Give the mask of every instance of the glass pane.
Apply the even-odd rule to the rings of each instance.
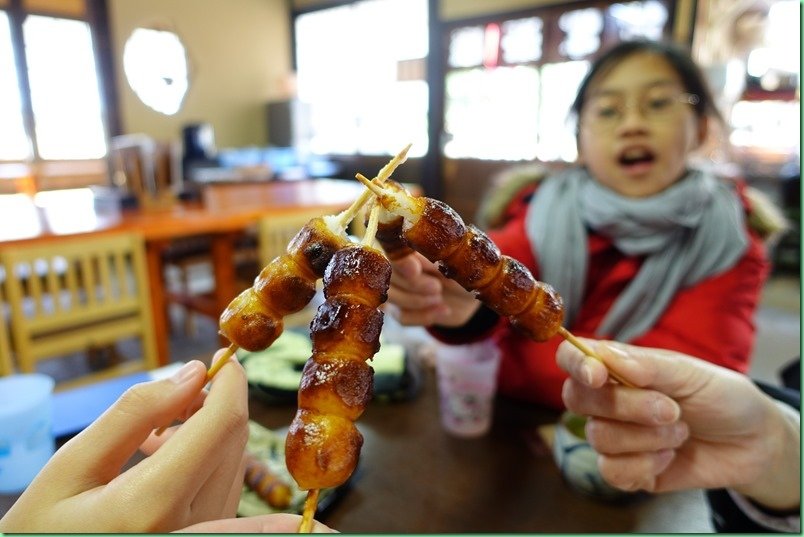
[[[730,138],[734,153],[744,172],[749,175],[783,177],[800,174],[800,138],[801,118],[799,101],[740,101],[733,106],[730,120],[732,127]]]
[[[445,131],[448,138],[444,148],[445,156],[452,158],[472,158],[514,160],[533,159],[536,154],[539,94],[539,74],[534,66],[514,66],[487,70],[479,68],[448,73],[446,81]]]
[[[667,8],[658,0],[648,0],[614,4],[609,7],[609,13],[614,21],[620,40],[628,40],[638,38],[645,38],[659,41],[662,37],[663,30],[668,18]]]
[[[408,143],[413,143],[410,156],[422,156],[427,150],[427,117],[428,103],[426,82],[402,67],[416,64],[428,54],[427,0],[371,0],[309,13],[296,18],[297,87],[299,100],[308,106],[311,135],[304,148],[316,154],[395,154]]]
[[[747,64],[748,75],[761,80],[764,89],[771,91],[784,87],[795,87],[798,83],[800,72],[800,52],[801,34],[799,14],[800,5],[798,1],[791,0],[777,1],[770,7],[762,46],[756,48],[749,53]],[[785,85],[783,78],[793,78]],[[794,74],[794,77],[785,76],[785,74]]]
[[[502,25],[502,41],[501,45],[504,62],[510,64],[540,60],[542,54],[543,36],[542,32],[543,24],[542,20],[536,17],[505,21]]]
[[[9,19],[6,12],[0,11],[0,160],[25,160],[31,157],[31,148],[25,132],[18,82],[10,33]]]
[[[538,122],[539,136],[537,156],[540,160],[547,161],[555,160],[574,161],[577,155],[574,125],[569,120],[569,111],[581,81],[590,67],[589,61],[573,61],[555,64],[545,64],[542,69],[542,104]]]
[[[125,74],[130,86],[144,104],[157,111],[166,115],[172,115],[178,112],[184,99],[189,85],[188,72],[188,64],[185,49],[179,37],[174,32],[142,28],[136,28],[126,43],[123,57]]]
[[[458,68],[463,67],[474,67],[482,64],[484,55],[484,41],[485,29],[481,26],[474,26],[457,29],[450,33],[449,56],[448,62],[450,67]]]
[[[25,41],[37,141],[41,157],[45,159],[87,159],[104,157],[106,148],[97,76],[89,27],[87,22],[39,16],[28,16],[22,26]]]
[[[566,57],[573,59],[579,59],[594,53],[599,49],[601,43],[600,37],[603,27],[603,16],[601,10],[596,8],[588,8],[566,12],[559,17],[559,26],[565,35],[559,46],[559,52]]]

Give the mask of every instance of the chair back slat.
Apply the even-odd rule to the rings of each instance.
[[[95,267],[90,253],[85,253],[79,256],[79,264],[80,284],[79,291],[86,301],[89,307],[94,307],[97,303],[95,284]]]
[[[59,312],[63,310],[63,305],[59,280],[58,268],[56,266],[59,260],[58,258],[46,260],[47,266],[47,270],[45,276],[45,295],[51,297],[51,302],[54,311]]]
[[[76,272],[76,265],[67,261],[66,266],[64,279],[65,285],[66,299],[72,304],[78,303],[79,297],[79,289],[78,278]]]
[[[127,262],[123,251],[119,250],[114,253],[112,260],[115,271],[116,282],[117,284],[120,298],[132,296],[131,290],[133,286],[127,273]]]
[[[43,302],[43,297],[42,288],[38,273],[43,264],[36,262],[40,259],[33,259],[24,266],[24,270],[19,271],[25,275],[28,287],[28,292],[34,304],[37,314],[41,314],[45,309]]]

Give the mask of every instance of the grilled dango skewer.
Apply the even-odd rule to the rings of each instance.
[[[500,315],[508,317],[511,324],[536,341],[545,341],[559,334],[587,355],[602,362],[601,358],[562,325],[564,314],[562,299],[549,284],[536,280],[523,264],[508,256],[500,254],[499,250],[485,233],[473,226],[467,226],[456,212],[444,202],[430,198],[412,196],[403,189],[393,189],[375,185],[359,173],[356,177],[377,196],[377,200],[387,210],[404,218],[401,232],[407,244],[436,264],[441,272],[475,294],[478,299]],[[610,376],[623,384],[631,385],[611,371]]]
[[[380,348],[379,340],[384,314],[378,307],[386,301],[391,275],[391,265],[380,251],[370,246],[376,232],[379,206],[372,210],[367,230],[361,243],[339,250],[331,259],[324,277],[325,302],[320,306],[311,324],[312,355],[304,367],[298,395],[298,409],[286,436],[285,455],[288,469],[300,488],[309,491],[299,532],[310,531],[319,489],[339,486],[347,480],[356,467],[363,438],[353,423],[363,412],[373,393],[373,369],[366,363]]]

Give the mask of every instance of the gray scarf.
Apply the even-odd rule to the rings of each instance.
[[[526,229],[541,270],[541,279],[555,288],[564,299],[566,323],[569,327],[577,315],[584,297],[588,263],[587,228],[612,239],[615,246],[626,255],[646,257],[636,277],[626,287],[606,314],[596,333],[597,337],[608,337],[627,342],[645,333],[654,325],[678,291],[732,267],[742,256],[748,245],[743,212],[737,196],[728,186],[699,171],[693,171],[668,189],[648,198],[630,198],[622,196],[594,181],[584,168],[563,171],[543,181],[531,202],[526,219]]]

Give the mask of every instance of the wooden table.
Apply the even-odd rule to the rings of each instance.
[[[536,426],[555,422],[558,414],[535,406],[498,397],[495,403],[495,422],[489,434],[477,439],[453,438],[443,431],[438,420],[438,400],[433,371],[425,369],[421,391],[412,400],[393,403],[372,402],[356,423],[364,438],[358,469],[343,497],[318,518],[341,532],[380,533],[589,533],[706,533],[713,530],[701,491],[696,490],[645,497],[629,503],[611,504],[583,497],[574,492],[563,482],[548,450],[533,439]],[[288,426],[296,410],[296,404],[268,404],[252,395],[250,402],[250,418],[270,428],[281,429]],[[0,494],[0,518],[18,498],[18,494]],[[134,456],[129,466],[142,458]]]
[[[245,230],[263,217],[301,210],[320,209],[321,214],[334,213],[346,207],[363,192],[364,187],[356,181],[329,179],[314,179],[301,181],[210,185],[204,189],[202,202],[175,205],[166,209],[146,211],[132,210],[121,211],[96,207],[92,190],[82,189],[42,192],[33,197],[23,194],[0,196],[0,249],[24,243],[56,241],[68,237],[127,231],[140,233],[145,240],[150,289],[158,356],[162,365],[170,362],[169,338],[162,253],[175,239],[201,235],[210,237],[215,284],[212,311],[222,312],[236,294],[233,259],[235,239]]]
[[[413,400],[394,403],[372,402],[356,424],[365,438],[356,477],[344,497],[327,511],[321,521],[344,533],[543,533],[712,532],[712,527],[702,492],[697,490],[647,497],[621,504],[606,503],[581,496],[564,483],[548,449],[537,441],[534,432],[537,426],[556,422],[558,414],[533,405],[498,397],[495,403],[494,425],[488,435],[474,439],[455,438],[445,433],[439,422],[438,397],[433,370],[424,371],[422,391]],[[251,398],[250,418],[270,428],[286,428],[295,413],[296,405],[271,405]]]

